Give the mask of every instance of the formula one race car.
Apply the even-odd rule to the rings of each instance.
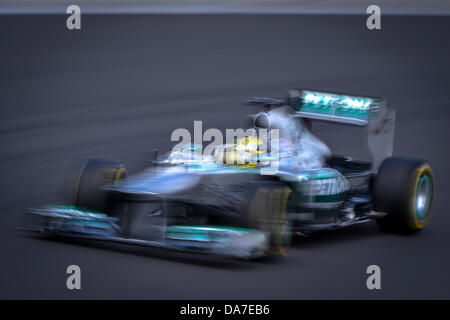
[[[339,228],[375,219],[384,231],[412,233],[424,228],[430,220],[434,190],[433,174],[429,165],[421,160],[392,157],[395,114],[382,99],[328,93],[309,90],[290,90],[286,99],[254,98],[249,103],[262,106],[262,110],[250,117],[250,134],[236,138],[233,142],[214,146],[209,154],[204,154],[202,145],[181,144],[165,157],[154,157],[153,166],[129,178],[124,166],[118,160],[90,159],[84,163],[73,184],[72,198],[67,204],[26,210],[32,221],[27,224],[27,229],[61,237],[71,237],[120,242],[243,258],[253,258],[268,254],[282,254],[293,233],[306,235],[318,230]],[[360,127],[367,137],[372,159],[365,161],[334,155],[324,143],[311,133],[311,121],[327,121]]]

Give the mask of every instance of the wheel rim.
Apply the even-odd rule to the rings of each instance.
[[[417,218],[422,219],[426,217],[430,206],[432,189],[431,180],[428,175],[424,175],[420,177],[417,186],[415,203]]]

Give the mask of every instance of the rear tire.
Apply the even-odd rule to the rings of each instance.
[[[127,171],[123,164],[119,161],[107,159],[90,159],[85,162],[80,171],[74,184],[73,205],[95,211],[106,212],[108,211],[110,196],[109,192],[105,190],[102,190],[98,187],[105,185],[112,185],[117,184],[119,180],[127,177]]]
[[[389,158],[383,162],[373,184],[374,207],[376,211],[387,213],[386,216],[376,220],[382,230],[398,233],[414,233],[424,228],[429,222],[431,216],[432,206],[434,195],[434,179],[432,169],[427,163],[422,160],[409,159],[405,158]]]

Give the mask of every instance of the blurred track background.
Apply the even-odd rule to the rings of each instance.
[[[449,131],[450,117],[450,18],[443,16],[382,16],[382,30],[372,31],[366,29],[366,16],[358,15],[83,15],[81,31],[68,31],[65,25],[66,15],[0,15],[0,169],[0,298],[124,298],[185,299],[422,298],[450,298],[450,218],[446,196],[450,195]],[[208,257],[175,254],[143,248],[90,246],[20,237],[13,229],[23,208],[58,200],[65,168],[72,161],[91,156],[113,157],[122,160],[133,174],[144,167],[145,151],[154,148],[168,151],[171,132],[177,128],[193,129],[193,120],[203,120],[204,128],[240,128],[242,117],[255,109],[240,104],[242,100],[257,95],[282,97],[287,88],[304,87],[384,97],[397,111],[395,154],[428,159],[436,175],[436,196],[432,222],[423,233],[410,237],[382,234],[373,223],[296,240],[285,258],[252,263],[223,261]],[[382,268],[382,291],[369,291],[366,287],[366,267],[373,263]],[[78,264],[82,271],[82,291],[66,290],[66,266]]]
[[[254,14],[264,13],[293,14],[360,14],[365,13],[368,6],[374,4],[381,6],[383,14],[403,14],[438,15],[450,15],[450,2],[446,0],[379,0],[375,1],[365,0],[247,0],[129,0],[79,0],[75,1],[65,0],[0,0],[0,12],[13,13],[59,13],[65,14],[67,6],[74,4],[79,5],[84,13],[195,13],[250,13]]]

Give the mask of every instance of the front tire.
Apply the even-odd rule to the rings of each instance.
[[[262,181],[251,184],[247,200],[242,217],[244,226],[266,232],[269,236],[270,245],[268,253],[274,255],[285,255],[284,248],[290,243],[292,232],[292,225],[289,212],[290,208],[291,189],[282,183],[269,181]]]
[[[118,161],[109,159],[90,159],[85,162],[80,171],[75,182],[73,196],[73,205],[91,210],[103,212],[107,212],[109,208],[109,200],[110,195],[108,191],[98,188],[104,185],[110,185],[117,184],[119,180],[127,177],[127,173],[126,169],[122,163]]]
[[[377,221],[382,230],[398,233],[414,233],[426,227],[430,220],[434,195],[434,176],[431,168],[425,161],[405,158],[389,158],[384,161],[381,166],[378,175],[375,179],[373,186],[374,206],[376,211],[388,214]]]

